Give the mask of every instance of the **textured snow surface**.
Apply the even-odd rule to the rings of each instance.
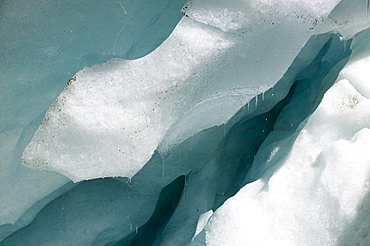
[[[370,165],[370,97],[366,96],[369,92],[367,85],[370,81],[369,69],[370,65],[370,56],[351,63],[342,70],[339,81],[326,93],[320,105],[308,120],[293,144],[292,149],[286,158],[278,160],[276,164],[277,170],[268,172],[259,180],[244,187],[232,198],[231,198],[215,213],[206,229],[206,237],[207,245],[368,245],[370,241],[369,213]]]

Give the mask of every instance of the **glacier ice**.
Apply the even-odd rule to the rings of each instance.
[[[22,163],[29,167],[58,172],[76,182],[95,178],[116,176],[133,177],[151,157],[160,143],[159,151],[164,152],[199,131],[225,122],[255,95],[265,91],[276,83],[286,70],[315,29],[327,16],[338,1],[331,1],[318,11],[316,2],[298,7],[294,1],[272,4],[256,1],[250,3],[238,0],[231,3],[229,8],[205,2],[206,9],[196,1],[190,1],[183,8],[184,13],[188,18],[183,18],[166,41],[152,53],[140,59],[129,61],[115,59],[103,64],[94,66],[77,73],[70,81],[70,86],[63,91],[46,114],[32,141],[23,154]],[[216,100],[223,108],[211,109],[202,107],[216,104]],[[231,16],[238,16],[235,11],[243,16],[236,19],[231,18],[223,11],[230,11]],[[221,21],[214,24],[204,18]],[[211,96],[218,99],[206,104]],[[174,125],[174,134],[169,128]],[[263,13],[255,16],[249,13]],[[217,118],[212,119],[215,110]],[[219,14],[227,19],[218,18]],[[227,95],[221,98],[220,93]],[[269,56],[273,51],[275,56]],[[192,114],[186,114],[190,109]],[[244,89],[242,93],[237,91]]]
[[[146,55],[158,46],[169,35],[176,24],[182,16],[180,11],[185,1],[163,1],[159,3],[148,0],[138,2],[126,1],[120,6],[119,2],[104,0],[99,2],[86,0],[78,3],[68,0],[62,2],[37,0],[30,2],[19,0],[11,1],[5,0],[0,3],[1,20],[0,29],[0,51],[1,55],[0,64],[1,69],[0,76],[2,88],[0,92],[0,152],[1,156],[0,167],[0,224],[8,228],[15,224],[27,224],[32,217],[22,218],[22,214],[36,203],[41,200],[45,203],[35,210],[34,214],[51,200],[45,198],[69,182],[67,178],[52,172],[36,172],[21,165],[20,160],[24,148],[28,145],[48,108],[65,86],[70,77],[83,67],[103,62],[112,57],[118,57],[133,59]],[[1,231],[0,238],[5,236]]]
[[[133,177],[150,158],[170,126],[183,114],[208,94],[206,89],[214,87],[205,85],[203,79],[199,79],[199,68],[206,66],[212,67],[220,53],[234,44],[222,33],[216,30],[207,30],[192,20],[185,18],[176,28],[169,38],[156,50],[143,58],[131,61],[111,60],[104,64],[85,69],[76,74],[74,82],[67,88],[60,95],[47,113],[33,140],[23,155],[23,163],[28,166],[42,168],[59,172],[75,181],[111,176]],[[202,37],[201,43],[195,36]]]
[[[191,0],[182,8],[183,17],[167,40],[159,46],[179,19],[180,1],[164,1],[158,4],[124,1],[86,5],[66,3],[35,8],[22,21],[34,13],[39,14],[38,24],[44,18],[42,14],[59,7],[70,9],[78,22],[59,22],[77,32],[68,35],[69,40],[81,44],[84,38],[93,37],[84,47],[71,46],[63,39],[51,42],[42,35],[32,43],[51,49],[30,49],[39,60],[19,72],[30,75],[27,84],[8,57],[1,81],[18,81],[12,84],[7,82],[1,95],[1,111],[5,116],[1,121],[0,152],[4,158],[1,164],[0,245],[247,245],[289,244],[295,245],[368,245],[369,161],[368,98],[369,34],[365,0],[323,1],[206,1]],[[4,1],[9,20],[33,5],[16,2]],[[69,82],[69,86],[63,91],[63,86],[76,71],[86,65],[93,65],[80,71]],[[23,150],[23,160],[31,167],[50,171],[34,170],[19,165]],[[40,79],[40,70],[32,68],[42,64],[48,75]],[[115,59],[99,65],[94,65],[112,57],[135,59],[131,61]],[[11,47],[12,31],[5,39],[5,48]],[[3,49],[2,54],[14,55],[19,49]],[[0,32],[4,35],[11,25],[5,21]],[[113,22],[111,17],[123,18],[124,22]],[[26,49],[19,39],[13,38],[18,46]],[[60,95],[46,113],[47,108],[61,91]],[[22,100],[9,100],[24,93]],[[96,32],[107,33],[95,40]],[[55,57],[64,66],[55,66]],[[40,50],[49,56],[36,56]],[[128,155],[117,155],[123,148]],[[93,179],[110,176],[124,176],[115,178]],[[50,30],[61,30],[50,24]],[[120,131],[123,124],[129,132]],[[104,14],[97,18],[91,13]],[[46,83],[52,80],[64,83]],[[98,25],[94,19],[102,20]]]

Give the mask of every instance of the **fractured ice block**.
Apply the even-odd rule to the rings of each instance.
[[[169,38],[156,50],[143,58],[131,61],[113,59],[103,64],[86,68],[75,75],[69,82],[69,87],[64,90],[48,111],[34,138],[23,154],[23,164],[29,167],[54,171],[62,174],[75,181],[111,176],[119,176],[132,177],[150,158],[161,142],[159,151],[164,152],[203,129],[224,123],[254,96],[273,86],[283,75],[295,57],[319,24],[323,21],[338,1],[331,1],[319,9],[310,3],[298,4],[294,1],[278,5],[272,5],[263,1],[233,1],[227,9],[230,13],[219,12],[223,4],[217,5],[210,3],[198,6],[196,1],[189,1],[183,10],[185,15]],[[228,104],[215,109],[218,111],[207,110],[210,104],[217,105],[218,99],[219,105]],[[305,18],[318,17],[320,21],[307,20],[297,17],[301,13]],[[259,23],[250,29],[251,23]],[[212,103],[204,103],[215,97]],[[252,11],[253,15],[244,20]],[[218,18],[219,14],[225,18]],[[224,96],[217,97],[218,93]]]

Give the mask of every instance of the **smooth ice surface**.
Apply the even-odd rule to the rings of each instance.
[[[31,1],[15,0],[1,0],[0,6],[0,106],[0,224],[8,228],[16,225],[28,223],[32,216],[21,216],[25,211],[70,181],[66,178],[53,172],[37,171],[23,167],[20,160],[22,153],[31,140],[45,113],[72,76],[83,67],[103,62],[113,57],[132,59],[144,56],[160,45],[171,32],[182,16],[180,11],[185,1],[153,1],[149,0],[135,1],[113,1],[105,0],[99,1],[89,0],[79,1],[35,0]],[[33,217],[40,208],[33,211]],[[0,238],[5,236],[1,231]]]
[[[58,172],[76,182],[82,180],[104,177],[118,176],[133,177],[151,157],[156,149],[163,153],[200,131],[207,128],[224,123],[253,97],[273,86],[283,75],[295,57],[315,30],[329,14],[338,1],[331,1],[317,9],[315,4],[309,3],[298,4],[292,0],[282,4],[272,5],[263,1],[246,2],[238,1],[230,3],[230,13],[219,12],[223,5],[206,2],[202,6],[190,0],[183,9],[185,15],[168,39],[152,53],[140,59],[129,61],[115,59],[80,71],[70,81],[70,86],[64,90],[49,109],[32,141],[23,153],[22,162],[25,166]],[[230,18],[240,15],[249,19],[237,20]],[[237,24],[233,32],[229,32],[228,26]],[[204,18],[219,21],[216,23],[206,22]],[[251,23],[260,23],[251,29]],[[218,18],[219,14],[228,18]],[[251,12],[259,14],[249,16]]]
[[[343,70],[339,76],[339,80],[325,95],[320,105],[304,126],[294,143],[291,151],[286,158],[278,159],[275,166],[280,168],[274,168],[266,173],[261,179],[245,186],[232,198],[227,201],[221,208],[217,210],[206,228],[206,239],[207,245],[339,245],[368,245],[370,241],[368,211],[369,200],[370,156],[368,151],[370,143],[370,99],[366,94],[370,91],[365,87],[370,81],[370,77],[366,75],[370,66],[369,57],[349,63]],[[360,88],[361,92],[356,90],[354,86]]]
[[[136,231],[134,230],[143,224],[153,211],[152,208],[155,204],[155,194],[140,194],[125,184],[113,179],[99,179],[88,182],[83,182],[46,205],[32,222],[27,226],[23,228],[1,242],[0,245],[77,245],[105,245],[113,241],[117,241],[122,237]],[[92,211],[99,211],[95,213]]]

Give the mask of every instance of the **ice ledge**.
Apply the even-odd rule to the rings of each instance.
[[[281,78],[313,32],[299,19],[281,18],[272,23],[267,22],[258,26],[253,32],[241,34],[229,33],[191,19],[184,17],[167,40],[151,54],[137,60],[127,61],[116,59],[80,71],[69,82],[69,87],[64,90],[50,108],[31,142],[23,153],[22,162],[27,167],[57,172],[75,181],[104,177],[122,176],[131,178],[149,161],[156,149],[163,153],[200,131],[224,123],[254,96],[272,87]],[[271,17],[262,11],[261,15],[254,16],[255,20],[262,22]],[[307,6],[301,6],[308,13],[317,11]],[[243,88],[244,95],[240,95],[237,88]],[[210,108],[210,104],[223,107]],[[288,2],[292,9],[296,4]],[[328,8],[333,8],[334,0]],[[216,9],[211,4],[209,9]]]

